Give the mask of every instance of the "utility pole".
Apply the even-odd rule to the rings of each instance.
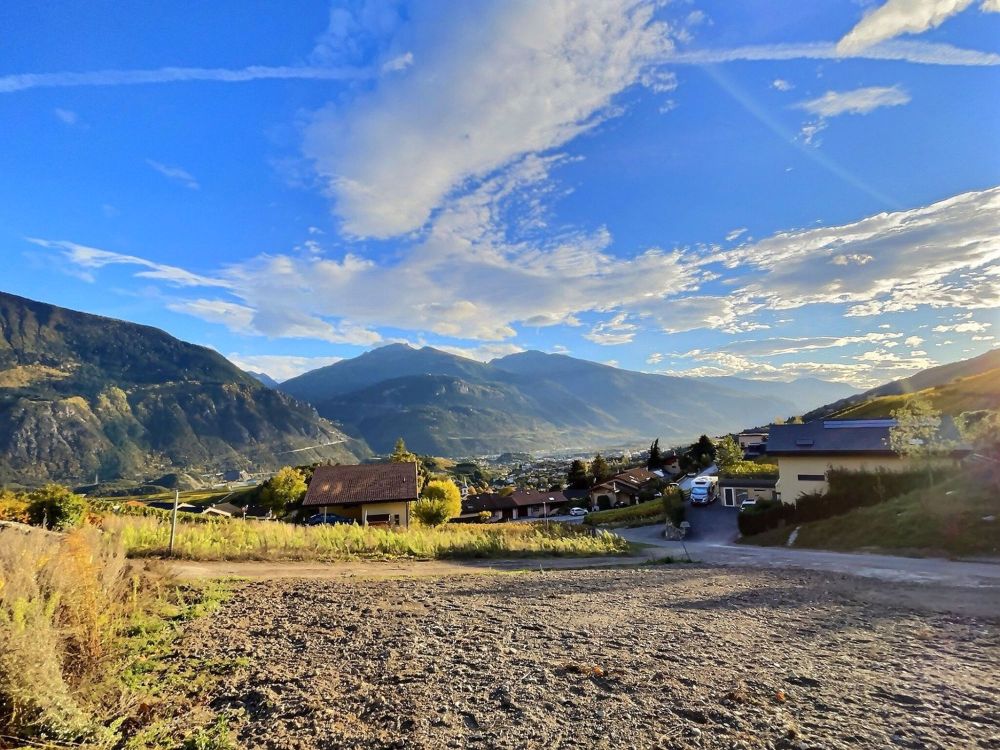
[[[171,521],[171,526],[169,540],[169,556],[173,557],[176,530],[179,499],[179,489],[175,489],[175,495],[172,512]]]

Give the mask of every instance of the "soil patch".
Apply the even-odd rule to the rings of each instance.
[[[212,701],[216,710],[232,712],[240,743],[253,748],[622,748],[769,748],[1000,747],[999,620],[914,607],[920,587],[893,586],[907,596],[896,600],[865,595],[876,583],[809,573],[671,566],[623,569],[369,579],[284,579],[250,582],[218,613],[192,624],[183,646],[192,656],[214,656],[249,664],[226,679]]]

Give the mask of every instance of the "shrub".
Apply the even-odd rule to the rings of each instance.
[[[719,477],[777,477],[779,473],[777,465],[747,460],[740,460],[730,464],[720,472]]]
[[[795,513],[795,507],[775,500],[758,500],[754,506],[749,506],[745,509],[741,509],[738,515],[738,525],[741,535],[750,536],[775,528],[788,520]]]
[[[0,521],[9,521],[27,523],[29,519],[27,511],[28,505],[27,501],[15,493],[5,489],[0,489]]]
[[[687,505],[682,491],[676,487],[663,492],[662,503],[666,517],[675,527],[679,527],[681,523],[685,520]]]
[[[452,480],[432,480],[426,484],[421,494],[421,498],[413,506],[413,515],[423,524],[429,526],[438,526],[461,514],[461,494],[459,489]]]
[[[107,660],[114,650],[116,639],[135,601],[123,553],[115,541],[92,528],[76,529],[64,537],[0,528],[0,667],[0,735],[27,738],[47,737],[66,741],[93,738],[103,732],[86,707],[102,680],[109,677]]]
[[[27,511],[30,523],[50,529],[67,530],[78,526],[83,522],[87,509],[87,504],[84,498],[71,492],[68,488],[54,484],[49,484],[30,493]]]
[[[875,471],[838,469],[832,469],[827,472],[828,489],[825,493],[817,492],[804,494],[797,499],[794,505],[786,505],[777,501],[762,501],[740,513],[738,523],[741,534],[748,536],[775,528],[782,523],[806,523],[845,514],[857,508],[876,505],[919,488],[926,486],[927,474],[923,471],[892,471],[880,468]]]

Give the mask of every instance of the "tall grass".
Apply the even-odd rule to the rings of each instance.
[[[281,523],[222,519],[208,523],[178,525],[174,554],[184,558],[199,560],[334,560],[358,558],[481,558],[507,556],[626,554],[629,548],[625,540],[613,534],[553,523],[546,529],[542,524],[509,524],[497,525],[457,524],[435,529],[420,527],[396,530],[350,525],[307,527]],[[105,519],[104,526],[120,537],[130,555],[159,555],[168,548],[169,523],[154,518],[114,517]]]
[[[66,536],[35,530],[29,532],[0,528],[0,734],[19,737],[44,737],[54,740],[94,739],[101,733],[86,706],[94,700],[106,699],[105,669],[113,657],[117,635],[137,604],[123,548],[92,528],[77,529]]]

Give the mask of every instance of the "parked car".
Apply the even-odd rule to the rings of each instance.
[[[584,508],[575,507],[570,509],[569,514],[572,516],[585,516],[588,511]]]
[[[628,503],[624,500],[620,500],[615,503],[613,507],[616,508],[620,508],[627,507]]]
[[[310,517],[304,522],[309,526],[324,525],[351,524],[356,522],[354,520],[337,514],[328,513],[326,514],[317,514]]]
[[[742,502],[740,506],[740,512],[744,511],[754,507],[757,503],[756,499],[747,499]]]

